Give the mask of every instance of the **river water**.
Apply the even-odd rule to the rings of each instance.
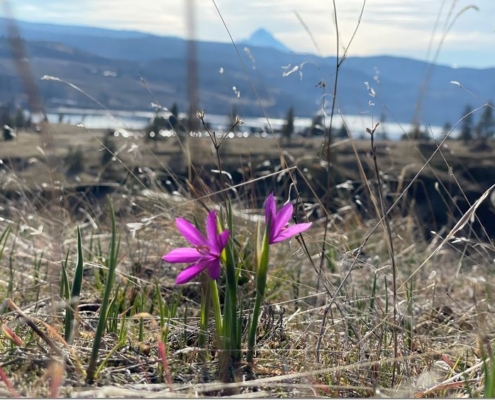
[[[67,124],[82,125],[89,129],[129,129],[136,130],[143,129],[156,114],[150,111],[128,111],[67,108],[58,108],[47,111],[48,118],[51,123],[56,123],[60,121]],[[364,113],[360,115],[335,115],[333,124],[336,129],[340,128],[343,119],[355,138],[366,136],[366,128],[372,128],[379,118]],[[247,137],[252,130],[270,131],[270,127],[275,130],[280,129],[284,123],[285,119],[257,117],[242,118],[244,123],[238,130],[245,133]],[[386,133],[390,139],[397,140],[406,132],[411,132],[412,125],[407,123],[389,122],[383,122],[378,129],[377,134]],[[205,121],[209,123],[213,130],[221,131],[228,129],[229,117],[221,115],[206,114]],[[302,131],[311,125],[311,118],[296,118],[294,124],[296,133]],[[438,126],[430,126],[426,128],[435,138],[440,139],[442,135],[442,128]],[[325,118],[328,126],[330,118]],[[180,118],[186,116],[181,114]]]

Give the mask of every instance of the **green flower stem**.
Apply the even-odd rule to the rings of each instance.
[[[237,286],[236,269],[233,260],[232,246],[229,242],[226,249],[227,256],[226,269],[226,291],[228,302],[225,308],[224,333],[226,338],[228,338],[227,348],[232,352],[232,357],[239,359],[238,355],[240,344],[240,339],[237,333]]]
[[[264,297],[267,277],[269,256],[269,224],[267,224],[262,244],[261,255],[257,272],[256,289],[256,297],[248,338],[248,346],[247,361],[249,365],[252,365],[254,357],[254,348],[255,346],[257,329],[260,315],[261,307]]]
[[[73,332],[75,325],[76,318],[75,317],[75,310],[77,310],[82,285],[84,264],[82,246],[82,238],[80,229],[78,225],[77,230],[77,260],[75,272],[70,295],[67,293],[66,299],[68,304],[66,308],[65,329],[64,337],[68,344],[72,344],[73,338]]]
[[[206,348],[207,339],[208,323],[209,314],[210,308],[210,303],[211,291],[209,281],[210,279],[204,272],[201,276],[201,303],[200,326],[200,331],[198,339],[198,346],[201,348]],[[206,357],[207,352],[201,354],[204,361]]]
[[[222,322],[222,318],[218,288],[216,280],[208,279],[210,287],[210,293],[213,305],[214,315],[218,342],[222,340],[222,330],[223,326]]]
[[[226,280],[226,295],[224,307],[223,334],[225,342],[225,350],[229,350],[230,355],[228,356],[240,361],[240,353],[241,341],[239,325],[240,318],[237,317],[238,300],[237,299],[238,277],[238,270],[234,261],[235,257],[232,239],[234,231],[234,227],[232,215],[233,215],[230,201],[227,201],[227,218],[228,228],[230,232],[230,238],[222,254],[222,260],[225,266]],[[222,232],[222,227],[218,219],[218,229]]]

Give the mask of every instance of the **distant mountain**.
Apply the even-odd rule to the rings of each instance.
[[[43,75],[51,75],[75,84],[109,108],[133,110],[148,110],[155,97],[163,105],[169,107],[176,101],[183,112],[187,107],[186,57],[187,41],[176,37],[163,37],[130,31],[114,31],[96,28],[17,22],[25,39],[30,62],[46,106],[98,107],[92,100],[66,85],[56,82],[39,80]],[[270,40],[259,45],[249,44],[249,54],[241,50],[242,64],[231,43],[197,42],[200,105],[207,113],[228,114],[234,105],[240,116],[258,116],[263,114],[259,103],[270,117],[284,117],[289,107],[293,106],[297,116],[311,116],[316,113],[324,100],[328,103],[333,89],[335,58],[293,53],[285,47],[283,51],[267,45],[274,42]],[[378,118],[383,114],[388,121],[411,122],[428,65],[421,61],[389,56],[349,57],[342,65],[339,76],[337,96],[339,111],[345,114],[368,115]],[[495,100],[495,69],[455,69],[442,65],[434,67],[422,101],[420,117],[424,124],[442,125],[446,122],[456,123],[467,103],[475,107],[489,100]],[[22,102],[25,98],[12,61],[8,41],[4,37],[0,42],[0,102],[15,101]],[[483,101],[470,96],[450,81],[458,81]],[[145,79],[152,94],[142,84],[140,77]],[[0,20],[0,31],[4,25],[6,20]]]
[[[15,20],[15,25],[20,32],[22,37],[27,40],[36,40],[40,41],[47,40],[51,40],[54,38],[60,38],[61,35],[68,35],[100,37],[119,39],[152,37],[152,35],[141,32],[128,30],[116,30],[101,28],[71,25],[63,25],[43,23],[30,22]],[[8,31],[7,26],[12,20],[6,18],[0,17],[0,36],[6,36]]]
[[[239,42],[239,44],[250,46],[269,48],[284,52],[290,53],[291,51],[288,47],[278,40],[268,31],[265,29],[261,28],[252,33],[250,37]]]

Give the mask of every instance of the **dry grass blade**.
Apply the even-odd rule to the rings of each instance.
[[[54,361],[50,366],[48,371],[48,375],[51,381],[50,384],[50,398],[57,398],[58,396],[59,389],[63,382],[64,368],[60,362]]]
[[[146,320],[150,321],[154,332],[156,332],[156,338],[158,345],[158,353],[160,356],[162,364],[164,377],[169,387],[170,391],[174,392],[173,391],[173,382],[168,362],[167,352],[166,345],[163,341],[161,337],[161,332],[155,318],[150,314],[145,312],[141,312],[133,316],[134,320],[146,319]]]
[[[3,324],[2,323],[1,328],[5,336],[7,336],[12,342],[16,344],[16,346],[21,346],[24,344],[23,343],[22,339],[11,330],[7,325]]]
[[[12,396],[17,398],[20,397],[20,396],[15,389],[13,385],[8,377],[5,373],[3,369],[0,366],[0,380],[4,382],[7,387],[8,393]],[[0,393],[1,395],[1,391]]]
[[[78,392],[74,393],[74,397],[79,398],[155,398],[154,393],[147,391],[142,391],[111,386],[105,386],[100,388]],[[159,392],[159,398],[175,398],[178,396],[176,394],[169,392],[165,392],[161,391],[163,392]],[[188,398],[192,398],[195,396],[186,396],[188,395],[180,397]]]
[[[92,398],[96,397],[99,398],[103,397],[108,398],[144,398],[148,399],[155,398],[159,399],[160,398],[198,398],[194,388],[189,388],[192,393],[181,393],[179,397],[176,393],[174,393],[167,391],[161,391],[155,392],[147,390],[139,390],[114,387],[110,386],[106,386],[98,389],[78,392],[73,395],[78,398]],[[222,396],[221,399],[237,398],[250,399],[265,398],[269,397],[269,393],[265,391],[259,391],[250,393],[240,394],[232,396]]]
[[[459,220],[442,241],[431,253],[410,275],[402,284],[399,289],[402,289],[407,282],[430,260],[431,260],[436,253],[449,241],[453,238],[456,233],[463,229],[470,219],[474,218],[477,209],[480,205],[488,196],[495,187],[495,183],[491,187],[486,190],[466,212]]]
[[[21,310],[17,306],[9,297],[8,299],[4,300],[4,304],[6,304],[10,309],[18,314],[35,333],[49,346],[51,350],[62,358],[63,354],[61,351],[45,333],[39,329],[33,320],[29,317]],[[2,306],[3,309],[3,304]]]
[[[451,382],[437,385],[433,388],[420,392],[415,393],[415,398],[424,398],[428,396],[430,396],[437,392],[443,391],[449,389],[453,389],[462,388],[466,386],[466,384],[472,384],[476,383],[480,380],[479,379],[471,380],[464,380],[456,382]]]
[[[165,380],[171,389],[169,390],[174,391],[172,390],[173,384],[172,377],[170,373],[170,369],[168,363],[168,359],[166,351],[166,346],[164,342],[160,340],[158,343],[158,350],[162,363]]]
[[[28,99],[32,112],[37,113],[42,113],[46,119],[46,116],[32,70],[29,62],[25,62],[28,58],[24,42],[11,13],[9,1],[4,1],[3,3],[4,13],[10,18],[7,19],[8,33],[9,33],[8,37],[16,69],[22,84],[23,84],[25,91],[28,95]]]
[[[461,383],[464,385],[467,383],[465,377],[469,374],[476,371],[481,370],[484,364],[488,360],[484,360],[459,373],[454,375],[449,378],[426,390],[418,393],[418,397],[425,397],[432,394],[450,387],[449,385],[454,385]],[[473,379],[471,383],[477,381]]]
[[[43,324],[50,334],[62,344],[66,348],[70,348],[69,344],[66,341],[62,336],[57,330],[57,329],[52,326],[49,324],[43,321],[37,320],[39,323]]]

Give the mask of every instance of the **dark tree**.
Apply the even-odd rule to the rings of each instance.
[[[3,131],[3,138],[6,142],[7,141],[13,140],[15,136],[14,132],[12,128],[14,126],[14,122],[11,115],[9,106],[2,106],[0,110],[0,126],[2,127]]]
[[[74,176],[84,171],[84,155],[82,150],[80,146],[75,149],[71,146],[68,151],[68,154],[64,157],[64,162],[67,167],[67,171],[66,172],[68,176]]]
[[[459,140],[461,140],[466,144],[473,139],[473,112],[472,114],[473,109],[470,105],[466,105],[466,106],[462,114],[461,126],[460,129]]]
[[[493,114],[493,105],[490,101],[489,103],[485,105],[483,112],[480,117],[480,119],[476,127],[475,133],[477,138],[484,142],[493,137],[495,132],[495,120]]]
[[[108,135],[106,135],[103,140],[103,145],[104,147],[102,151],[101,163],[104,167],[105,166],[112,160],[117,149],[116,150],[116,145],[114,141],[112,140],[112,136]]]
[[[174,102],[170,110],[171,115],[170,115],[169,119],[170,125],[173,130],[177,130],[179,123],[179,117],[178,119],[179,114],[178,107],[177,103]]]
[[[445,123],[442,128],[442,137],[444,137],[448,135],[452,129],[452,127],[451,123],[447,121]]]
[[[311,128],[310,126],[309,131],[309,135],[307,136],[320,136],[325,134],[324,123],[324,118],[323,114],[319,113],[312,118]]]
[[[344,139],[348,138],[347,130],[345,125],[343,122],[341,126],[339,129],[336,134],[336,138],[340,139]]]
[[[0,109],[0,123],[2,126],[7,125],[12,127],[14,124],[9,107],[5,106],[1,106]]]
[[[9,126],[8,125],[4,125],[3,128],[3,137],[4,141],[10,141],[14,139],[15,138],[15,134],[13,129]]]
[[[383,110],[380,117],[380,125],[378,130],[377,137],[378,138],[382,140],[387,140],[389,139],[387,131],[385,127],[386,118],[386,114]]]
[[[283,125],[281,133],[287,142],[290,142],[292,136],[294,132],[294,110],[292,106],[288,111],[285,124]]]
[[[27,128],[26,127],[26,120],[24,112],[22,109],[17,109],[16,112],[14,120],[14,124],[17,129]]]
[[[410,132],[409,137],[415,140],[430,140],[430,136],[427,133],[420,125],[416,124]],[[402,138],[404,139],[408,139],[407,135],[403,135]]]
[[[145,134],[146,134],[145,138],[148,140],[155,140],[155,141],[159,139],[159,134],[161,130],[170,129],[170,124],[169,120],[161,115],[157,114],[153,119],[150,124],[149,123],[145,129]]]

